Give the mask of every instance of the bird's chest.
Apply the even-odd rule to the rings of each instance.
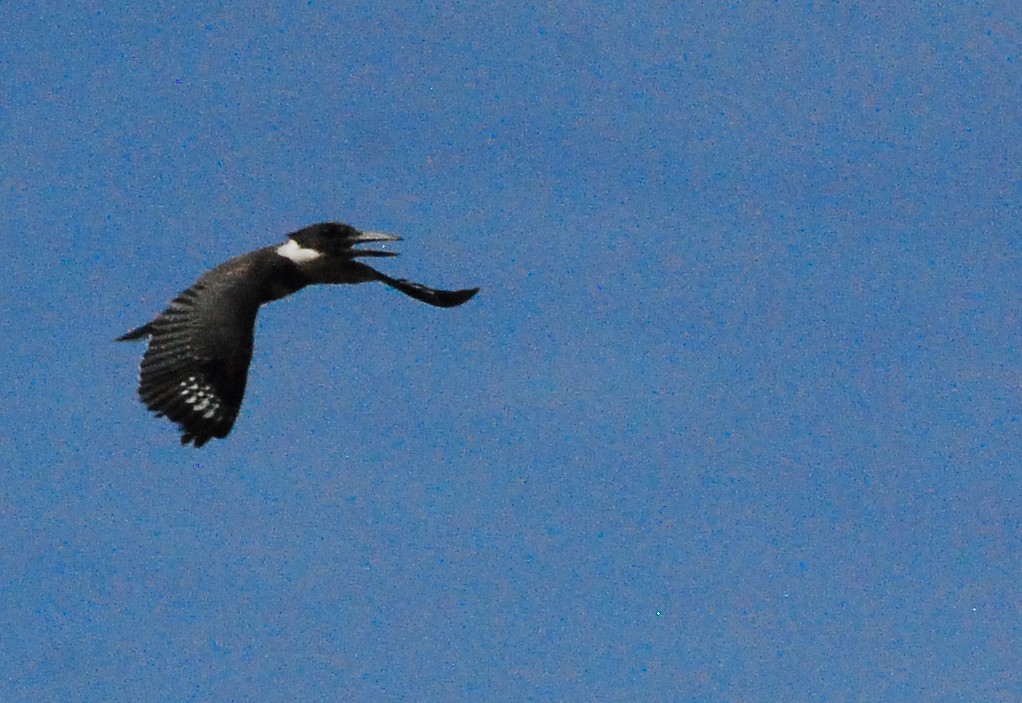
[[[266,291],[267,299],[271,301],[279,299],[291,294],[301,289],[305,285],[297,280],[274,280],[269,285]]]
[[[307,285],[306,277],[297,266],[285,261],[274,261],[275,265],[265,274],[263,286],[263,293],[266,301],[276,300],[294,293]]]

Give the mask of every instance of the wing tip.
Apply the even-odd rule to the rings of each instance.
[[[480,287],[451,291],[444,291],[439,300],[443,303],[442,307],[454,307],[463,304],[475,296],[481,289]]]

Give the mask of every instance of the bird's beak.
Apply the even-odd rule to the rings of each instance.
[[[366,231],[360,232],[350,240],[352,247],[359,244],[379,242],[392,242],[401,241],[402,237],[378,232]],[[396,252],[356,249],[352,248],[352,254],[356,256],[382,257],[397,256]]]

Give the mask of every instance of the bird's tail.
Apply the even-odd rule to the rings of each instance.
[[[115,339],[114,341],[135,341],[151,335],[154,329],[151,322],[132,330],[125,334]]]

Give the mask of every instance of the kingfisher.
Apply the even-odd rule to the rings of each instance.
[[[315,284],[355,284],[377,281],[429,305],[444,308],[459,306],[471,299],[480,289],[441,290],[387,275],[356,259],[397,256],[395,252],[354,248],[368,243],[401,241],[401,237],[370,231],[360,231],[347,224],[325,221],[288,234],[286,241],[230,259],[200,276],[196,282],[173,299],[165,310],[149,322],[118,337],[116,341],[149,340],[140,365],[138,394],[144,405],[158,417],[165,417],[180,426],[182,445],[202,446],[212,438],[226,438],[234,425],[243,400],[253,348],[255,318],[260,306]]]

